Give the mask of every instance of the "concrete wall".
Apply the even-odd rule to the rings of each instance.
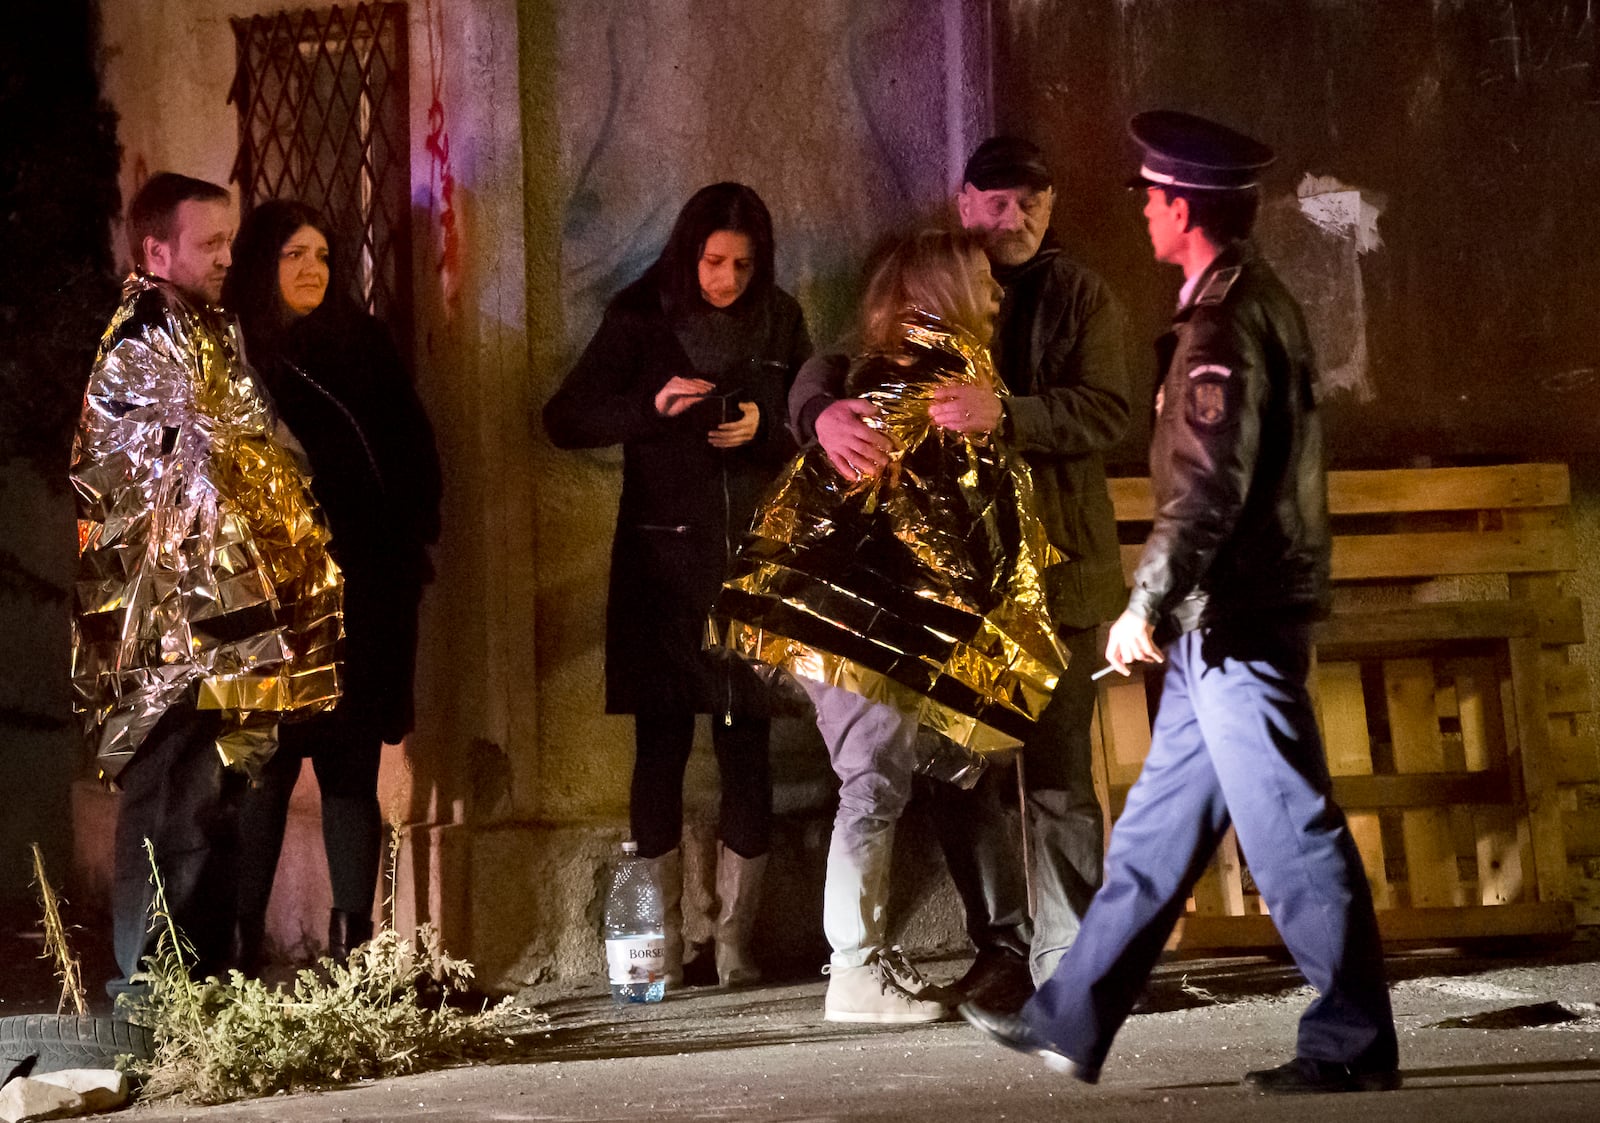
[[[1600,32],[1588,5],[1507,0],[1286,3],[1281,0],[995,0],[996,114],[1001,126],[1034,135],[1066,176],[1054,221],[1070,248],[1105,277],[1128,308],[1128,353],[1137,359],[1166,323],[1182,276],[1151,261],[1138,201],[1122,186],[1138,155],[1124,128],[1132,113],[1161,106],[1209,115],[1263,138],[1280,157],[1264,179],[1258,241],[1306,309],[1326,378],[1328,451],[1333,468],[1431,466],[1549,459],[1571,463],[1579,568],[1566,583],[1583,601],[1590,633],[1600,628],[1600,480],[1594,460],[1600,352],[1594,309],[1600,290],[1600,229],[1581,219],[1599,163]],[[1576,791],[1568,839],[1581,862],[1584,923],[1600,921],[1600,785]],[[1144,474],[1148,418],[1139,414],[1116,458],[1128,474]],[[1136,401],[1153,394],[1154,363],[1132,363]],[[1577,651],[1600,698],[1600,643]],[[1579,729],[1594,735],[1594,715],[1584,716]]]
[[[1583,597],[1591,627],[1600,627],[1600,482],[1595,473],[1594,409],[1600,359],[1593,309],[1600,290],[1600,231],[1580,217],[1600,161],[1600,124],[1592,110],[1600,91],[1599,31],[1589,6],[1524,0],[1412,1],[1380,4],[1265,0],[1090,0],[1077,3],[995,0],[996,116],[1001,126],[1035,135],[1065,177],[1055,224],[1073,251],[1104,275],[1129,309],[1128,354],[1138,357],[1166,322],[1181,276],[1151,262],[1138,202],[1122,185],[1138,154],[1124,128],[1132,112],[1173,107],[1214,116],[1271,142],[1280,157],[1265,178],[1259,241],[1308,310],[1325,374],[1332,373],[1327,444],[1334,468],[1548,459],[1572,462],[1581,569],[1568,584]],[[1141,416],[1117,456],[1131,473],[1142,472],[1149,429]],[[1153,391],[1154,364],[1133,362],[1136,397]]]
[[[445,872],[471,855],[459,838],[467,821],[510,813],[508,752],[518,743],[531,755],[535,727],[532,490],[528,344],[516,5],[510,0],[410,4],[409,31],[417,382],[436,428],[446,470],[443,539],[434,556],[439,578],[424,603],[419,678],[419,727],[403,749],[386,750],[381,795],[390,816],[407,827],[401,861],[400,920],[433,919],[443,926],[451,948],[472,955],[467,881]],[[167,168],[226,183],[237,145],[236,109],[225,101],[236,68],[230,18],[279,11],[276,0],[156,0],[103,6],[103,91],[119,113],[124,199],[145,174]],[[298,796],[272,914],[273,935],[288,949],[320,943],[328,898],[308,769]],[[78,842],[88,884],[101,884],[106,847],[91,837]],[[93,836],[106,800],[85,791],[79,832]]]
[[[1137,203],[1122,186],[1137,155],[1124,127],[1133,112],[1162,106],[1207,114],[1258,135],[1276,149],[1279,161],[1264,177],[1263,243],[1309,309],[1324,367],[1334,377],[1328,442],[1335,466],[1391,466],[1414,458],[1572,458],[1593,448],[1592,402],[1600,382],[1600,344],[1592,308],[1600,283],[1600,229],[1581,219],[1600,163],[1600,61],[1591,6],[1533,0],[1395,0],[1383,4],[1313,0],[996,0],[996,113],[1001,125],[1034,133],[1067,177],[1055,221],[1070,246],[1103,275],[1128,305],[1130,354],[1140,355],[1168,313],[1181,278],[1175,269],[1152,266]],[[1316,231],[1342,225],[1336,212],[1346,204],[1367,236],[1347,252],[1310,245]],[[1140,417],[1122,450],[1130,464],[1141,463],[1148,431]],[[1150,365],[1135,364],[1136,386],[1149,387]],[[1342,185],[1359,199],[1329,199]]]
[[[1462,75],[1506,73],[1487,36],[1495,4],[1327,4],[978,0],[411,0],[409,21],[417,375],[446,462],[446,502],[438,581],[424,604],[417,733],[385,760],[383,799],[404,826],[398,920],[434,919],[490,986],[557,985],[595,973],[603,861],[625,830],[632,724],[602,713],[601,620],[619,476],[617,450],[560,454],[539,433],[537,413],[595,327],[606,301],[653,259],[679,206],[697,186],[737,178],[761,191],[776,218],[779,282],[800,298],[819,344],[835,338],[851,316],[860,260],[879,234],[943,203],[967,150],[995,117],[1043,142],[1063,176],[1056,223],[1076,252],[1107,277],[1130,308],[1130,355],[1143,354],[1178,285],[1148,263],[1136,210],[1119,187],[1130,152],[1120,128],[1127,111],[1160,102],[1219,114],[1274,139],[1286,157],[1263,228],[1290,258],[1340,377],[1334,455],[1450,456],[1449,434],[1476,435],[1483,404],[1504,400],[1495,359],[1463,365],[1453,338],[1487,306],[1479,282],[1462,280],[1472,219],[1457,181],[1402,172],[1445,139],[1456,176],[1473,156],[1497,174],[1494,198],[1512,199],[1521,173],[1476,148],[1450,110],[1468,96]],[[231,17],[276,10],[280,0],[145,0],[104,5],[105,92],[122,115],[123,182],[164,167],[224,180],[236,147]],[[818,894],[830,803],[827,770],[804,725],[783,728],[775,764],[782,821],[763,929],[768,947],[799,962],[820,962]],[[1573,304],[1505,245],[1486,262],[1534,295],[1538,368],[1547,394],[1563,395],[1557,431],[1573,428],[1584,354],[1571,308],[1592,306],[1594,254],[1566,254]],[[302,792],[273,924],[285,944],[315,940],[326,903],[312,796]],[[957,910],[916,823],[907,828],[899,900],[903,939],[927,946],[960,942]],[[1500,123],[1511,140],[1559,138],[1540,112],[1571,118],[1559,77],[1509,78]],[[690,775],[691,837],[704,846],[715,771],[698,751]],[[1578,474],[1577,518],[1590,545],[1600,500],[1593,471]],[[1554,202],[1532,220],[1532,254],[1565,244]],[[1485,396],[1445,410],[1449,376],[1469,368]],[[1482,357],[1516,351],[1500,304],[1496,333],[1480,334]],[[1440,276],[1468,302],[1433,322]],[[1502,427],[1523,455],[1559,453],[1520,429]],[[1593,549],[1577,584],[1596,618]],[[1525,31],[1566,52],[1571,40],[1538,23]],[[1430,412],[1395,410],[1415,381]],[[1442,43],[1454,50],[1433,70],[1426,47]],[[1266,66],[1263,41],[1295,47]],[[1144,455],[1137,431],[1123,450],[1130,466]],[[1384,249],[1364,237],[1372,206]],[[1580,167],[1600,146],[1571,154]]]
[[[562,6],[553,26],[535,27],[524,14],[524,40],[538,43],[539,66],[524,58],[525,113],[545,123],[528,139],[530,231],[550,203],[559,208],[559,288],[530,305],[530,322],[547,326],[555,345],[532,366],[538,397],[548,397],[596,326],[607,300],[653,261],[681,204],[701,185],[731,178],[754,186],[774,212],[779,282],[802,301],[814,339],[825,344],[844,330],[854,305],[860,261],[882,233],[942,204],[969,148],[987,127],[987,26],[970,5],[955,3],[742,3],[732,0],[615,1]],[[537,450],[540,727],[538,762],[541,818],[559,821],[600,814],[623,821],[631,765],[631,720],[602,714],[602,629],[607,566],[619,484],[619,449],[564,454],[541,442]],[[831,781],[814,730],[791,722],[774,733],[779,831],[762,929],[773,957],[820,961],[820,872],[831,808]],[[900,913],[909,941],[934,944],[960,941],[950,894],[911,891]],[[709,844],[715,771],[702,744],[689,770],[690,846]],[[531,948],[515,972],[529,979],[551,956]],[[932,855],[925,838],[909,849],[926,875]],[[937,873],[911,883],[934,889]]]
[[[680,204],[700,184],[731,177],[755,185],[775,212],[780,282],[802,299],[816,338],[832,339],[851,315],[860,259],[880,233],[942,203],[961,160],[986,127],[989,43],[982,6],[902,0],[881,4],[692,0],[585,3],[420,0],[409,5],[417,381],[438,433],[447,486],[437,582],[424,602],[417,733],[384,759],[383,800],[404,827],[397,920],[438,922],[450,948],[475,960],[490,987],[590,977],[600,964],[596,936],[605,859],[625,830],[632,722],[601,714],[601,620],[620,456],[558,454],[539,434],[536,414],[596,325],[605,301],[653,259]],[[235,70],[230,18],[278,10],[275,0],[158,0],[104,6],[104,92],[120,113],[125,194],[144,175],[167,167],[223,182],[235,157],[236,111],[224,101]],[[803,725],[787,728],[779,767],[785,856],[774,862],[775,906],[767,926],[820,961],[817,893],[830,799],[825,765]],[[309,772],[302,781],[271,920],[279,944],[291,950],[317,944],[327,900]],[[950,896],[921,891],[934,883],[926,839],[910,850],[905,928],[925,944],[959,940]],[[103,885],[107,796],[79,789],[81,880]],[[702,751],[691,768],[691,806],[701,820],[714,795],[714,771]]]

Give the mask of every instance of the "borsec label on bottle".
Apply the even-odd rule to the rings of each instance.
[[[609,980],[612,985],[634,985],[651,983],[664,978],[665,958],[665,940],[662,934],[630,937],[610,938],[605,941]]]

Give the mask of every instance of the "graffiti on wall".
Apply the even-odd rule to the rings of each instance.
[[[452,322],[458,313],[462,263],[460,222],[455,203],[455,183],[450,154],[450,136],[447,129],[443,78],[444,64],[443,25],[432,0],[428,0],[425,13],[427,27],[430,76],[430,99],[425,147],[429,162],[429,194],[439,291],[446,322]]]

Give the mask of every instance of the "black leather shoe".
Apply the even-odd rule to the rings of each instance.
[[[949,988],[959,993],[959,1001],[972,1002],[989,1011],[1007,1014],[1017,1014],[1034,993],[1032,977],[1025,957],[1006,947],[981,948],[969,970]]]
[[[987,1010],[969,1001],[958,1006],[958,1011],[969,1024],[998,1043],[1012,1050],[1041,1058],[1049,1069],[1067,1074],[1085,1083],[1094,1084],[1099,1080],[1099,1069],[1079,1064],[1037,1033],[1022,1017]]]
[[[230,965],[248,977],[259,978],[266,963],[264,951],[264,918],[241,918],[236,923],[233,944],[230,954]]]
[[[1248,1072],[1243,1079],[1244,1084],[1263,1094],[1313,1094],[1396,1090],[1401,1086],[1401,1073],[1397,1070],[1363,1070],[1342,1064],[1298,1057],[1275,1068]]]

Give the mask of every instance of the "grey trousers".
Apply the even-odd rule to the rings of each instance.
[[[886,943],[888,883],[895,825],[910,799],[915,763],[915,723],[891,707],[870,701],[848,690],[800,679],[816,709],[818,726],[841,786],[827,864],[824,892],[824,931],[832,949],[831,963],[837,967],[861,966]]]

